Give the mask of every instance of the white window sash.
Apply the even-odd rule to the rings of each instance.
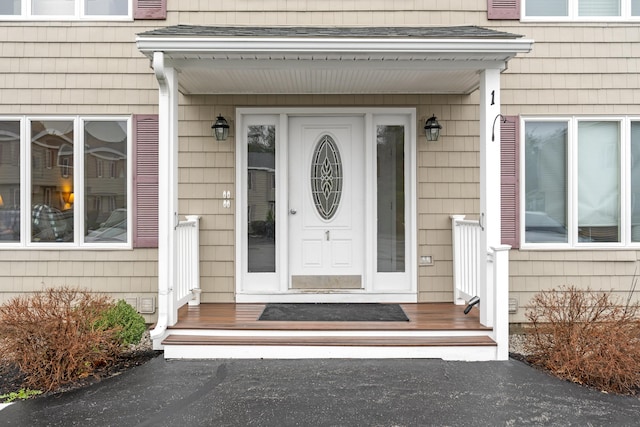
[[[576,122],[576,137],[573,142],[576,148],[578,164],[576,182],[578,186],[573,189],[577,198],[577,211],[575,216],[578,220],[576,231],[581,227],[589,228],[612,227],[618,227],[618,239],[622,242],[620,233],[622,224],[622,213],[621,209],[623,196],[622,192],[622,166],[623,160],[621,131],[621,120],[584,119],[580,118]],[[608,132],[615,128],[615,135]]]
[[[639,241],[633,242],[633,200],[632,191],[640,192],[640,182],[636,183],[634,188],[632,181],[632,167],[638,168],[636,174],[640,174],[640,165],[631,165],[631,124],[635,122],[640,123],[640,117],[634,116],[610,116],[530,117],[522,116],[521,121],[521,144],[524,152],[526,123],[538,121],[569,121],[567,150],[568,160],[568,194],[567,207],[568,215],[567,226],[569,230],[569,240],[568,244],[560,243],[526,243],[525,239],[526,181],[525,155],[520,157],[520,178],[522,183],[520,195],[521,204],[520,221],[522,243],[521,248],[526,249],[565,249],[569,247],[576,249],[596,249],[629,247],[636,248],[640,247]],[[578,236],[578,176],[579,172],[578,157],[578,127],[580,122],[613,122],[618,124],[619,134],[618,182],[619,194],[619,242],[580,242]],[[640,240],[640,225],[635,234]]]
[[[127,5],[128,13],[124,15],[112,15],[88,14],[85,5],[86,0],[73,0],[73,9],[72,13],[58,14],[57,11],[64,6],[64,0],[22,0],[20,14],[10,15],[4,15],[0,14],[0,21],[9,21],[14,20],[19,21],[23,20],[44,21],[75,21],[79,20],[100,21],[133,21],[133,0],[127,0]],[[109,3],[109,0],[91,0],[103,5]],[[52,14],[42,13],[35,13],[39,11],[46,11],[51,10]],[[41,3],[41,5],[34,7],[33,2]],[[16,1],[14,0],[1,0],[4,1]]]
[[[574,21],[583,22],[609,22],[636,21],[640,20],[640,0],[566,0],[568,3],[568,8],[567,15],[555,15],[549,16],[532,14],[538,10],[548,10],[545,4],[535,5],[527,3],[532,2],[540,3],[539,2],[549,3],[552,5],[558,5],[563,0],[558,0],[558,3],[552,0],[522,0],[521,17],[521,22],[570,22]],[[594,3],[590,9],[596,8],[595,3],[604,3],[611,2],[611,9],[618,9],[619,14],[609,15],[595,15],[591,16],[584,13],[585,9],[589,9],[588,3]],[[636,15],[632,15],[633,9],[636,11]],[[606,4],[601,10],[606,11]]]
[[[21,242],[0,242],[0,249],[63,249],[67,250],[80,249],[131,249],[133,238],[132,232],[133,224],[132,206],[133,160],[132,116],[0,116],[0,121],[20,121],[20,170],[20,226]],[[110,121],[121,121],[127,123],[127,181],[126,186],[127,196],[127,241],[123,243],[107,242],[85,243],[84,238],[85,199],[84,188],[85,181],[84,142],[84,122],[97,120]],[[32,207],[31,192],[32,184],[31,121],[73,121],[74,141],[73,163],[74,173],[74,242],[48,242],[44,243],[31,241],[32,229]],[[51,193],[51,198],[56,196]]]

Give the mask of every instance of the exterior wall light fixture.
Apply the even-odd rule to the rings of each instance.
[[[426,137],[428,141],[438,141],[440,131],[442,127],[437,120],[436,116],[432,114],[432,117],[427,120],[424,127]]]
[[[217,119],[212,126],[213,133],[217,141],[224,141],[227,139],[229,132],[229,125],[226,119],[222,115],[218,115]]]

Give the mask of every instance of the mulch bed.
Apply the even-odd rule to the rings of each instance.
[[[163,352],[146,349],[144,350],[130,352],[122,356],[111,365],[99,367],[88,377],[66,384],[55,390],[42,394],[45,395],[56,394],[84,387],[98,382],[106,378],[118,375],[132,368],[143,364],[162,354]],[[27,387],[24,385],[25,379],[25,375],[13,364],[0,362],[0,395],[18,391]]]

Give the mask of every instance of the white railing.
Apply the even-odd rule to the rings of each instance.
[[[483,230],[479,221],[465,220],[463,215],[452,215],[452,233],[454,288],[456,304],[466,304],[474,295],[479,297],[480,322],[485,326],[493,327],[492,336],[497,345],[496,360],[507,360],[509,344],[509,316],[508,309],[509,287],[509,251],[511,247],[507,245],[500,245],[495,247],[487,248],[484,254],[481,248],[481,234]]]
[[[186,303],[193,305],[199,304],[200,291],[199,252],[199,216],[187,216],[185,221],[180,221],[176,228],[176,278],[174,286],[174,310],[176,310]]]
[[[483,281],[480,280],[481,264],[480,239],[481,227],[479,221],[469,220],[464,220],[464,215],[452,215],[453,272],[454,288],[454,300],[456,304],[466,304],[472,297],[481,295],[480,285]]]

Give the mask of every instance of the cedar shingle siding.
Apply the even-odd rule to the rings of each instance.
[[[246,27],[288,26],[417,27],[472,25],[536,40],[532,53],[510,60],[508,69],[501,76],[501,113],[506,116],[557,115],[640,115],[640,43],[637,22],[521,23],[516,19],[490,14],[487,1],[417,2],[413,0],[354,2],[315,0],[297,2],[240,0],[224,2],[168,0],[165,13],[143,13],[130,22],[1,21],[0,26],[0,116],[31,115],[154,115],[158,113],[158,86],[148,61],[134,45],[137,34],[181,24]],[[416,130],[420,135],[425,119],[435,113],[444,128],[439,142],[427,144],[419,135],[417,146],[417,188],[418,254],[432,254],[435,266],[418,268],[418,299],[425,302],[452,301],[451,213],[477,218],[479,207],[478,91],[468,95],[419,94],[411,95],[181,95],[179,101],[179,214],[201,214],[201,282],[203,302],[235,300],[235,210],[222,208],[223,191],[238,191],[235,180],[235,140],[216,143],[210,135],[212,121],[219,114],[233,119],[236,107],[288,106],[409,106],[417,108]],[[86,286],[116,297],[157,296],[157,249],[137,248],[130,250],[0,250],[0,303],[20,293],[41,289],[43,285]],[[523,306],[536,291],[566,284],[625,292],[630,288],[640,251],[624,250],[510,251],[510,292]],[[522,307],[511,321],[524,320]],[[489,2],[495,12],[499,0]]]

